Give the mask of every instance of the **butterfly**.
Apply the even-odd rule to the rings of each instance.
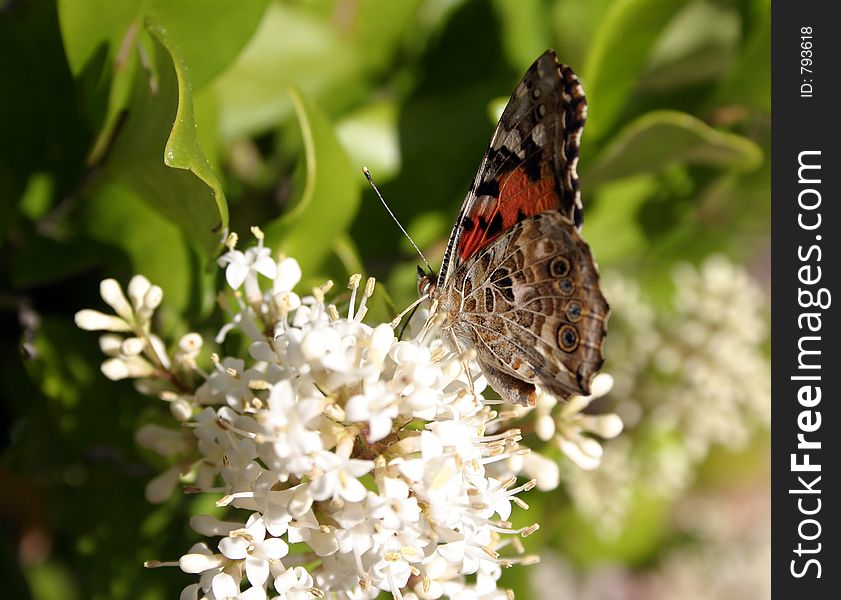
[[[460,353],[473,348],[478,364],[491,386],[507,401],[524,406],[536,405],[536,385],[562,399],[589,394],[591,380],[604,364],[604,342],[609,306],[600,287],[598,270],[589,247],[580,235],[583,213],[577,169],[580,142],[587,111],[584,90],[571,68],[560,63],[551,48],[538,58],[519,82],[502,114],[485,155],[456,220],[437,276],[419,270],[418,291],[432,300],[431,318],[440,313],[442,337],[451,349]]]

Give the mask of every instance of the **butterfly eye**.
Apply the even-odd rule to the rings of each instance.
[[[417,284],[419,295],[423,296],[429,293],[432,293],[437,286],[437,276],[433,273],[428,274],[418,267],[418,279]]]
[[[576,328],[571,325],[564,325],[559,328],[557,337],[560,348],[566,352],[572,352],[578,348],[579,336]]]
[[[549,267],[550,275],[557,278],[564,277],[569,273],[571,266],[569,260],[562,256],[556,256],[550,263]]]

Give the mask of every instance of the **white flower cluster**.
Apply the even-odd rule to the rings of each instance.
[[[770,366],[763,348],[767,334],[763,293],[744,269],[719,254],[707,258],[698,268],[683,263],[674,270],[675,291],[672,312],[657,312],[643,297],[637,284],[615,272],[605,272],[604,283],[612,308],[608,366],[616,382],[610,394],[616,398],[616,411],[630,431],[609,445],[598,470],[590,473],[579,469],[562,469],[561,476],[579,512],[589,516],[606,537],[621,532],[636,491],[672,500],[685,491],[692,482],[696,466],[715,444],[739,451],[759,429],[770,426]],[[610,357],[622,357],[614,363]]]
[[[687,449],[694,460],[704,459],[713,443],[733,449],[744,448],[757,425],[770,426],[770,371],[768,361],[761,351],[761,345],[767,337],[767,327],[762,315],[763,293],[746,272],[723,256],[717,255],[709,258],[697,269],[685,264],[675,270],[676,297],[674,302],[677,314],[670,327],[670,334],[654,359],[660,373],[676,378],[675,386],[681,390],[665,405],[660,403],[652,415],[663,427],[676,427],[685,433]],[[657,403],[660,398],[652,396],[650,401]]]
[[[103,337],[103,348],[110,357],[102,369],[109,378],[143,377],[142,389],[170,402],[173,416],[184,425],[180,431],[150,425],[138,431],[137,442],[173,460],[174,466],[149,484],[147,497],[162,502],[181,479],[189,482],[191,491],[219,493],[219,503],[246,511],[244,522],[225,522],[204,515],[191,521],[194,530],[218,541],[197,544],[177,562],[183,571],[199,575],[199,582],[186,587],[181,598],[238,599],[374,598],[383,590],[398,598],[510,598],[512,593],[497,586],[502,567],[534,561],[518,540],[537,530],[537,525],[516,529],[509,520],[513,504],[528,508],[517,495],[538,485],[546,490],[558,486],[558,465],[520,445],[521,430],[509,427],[520,411],[499,412],[481,396],[486,383],[466,356],[452,355],[437,338],[434,318],[413,340],[397,341],[392,323],[372,327],[362,322],[375,285],[372,278],[360,289],[361,277],[352,276],[346,317],[324,299],[331,282],[302,298],[292,291],[302,275],[294,259],[273,260],[257,228],[258,245],[242,252],[229,239],[229,251],[218,260],[235,295],[229,323],[220,332],[217,342],[236,327],[249,339],[249,360],[213,356],[214,370],[204,374],[194,362],[203,342],[197,334],[184,335],[170,360],[161,341],[150,333],[151,313],[160,301],[160,289],[137,277],[129,284],[129,302],[113,279],[103,283],[103,299],[116,310],[116,318],[87,310],[76,314],[79,327],[129,333],[119,344],[114,332]],[[602,453],[598,442],[580,434],[588,430],[609,438],[622,428],[616,416],[604,421],[578,414],[588,402],[582,401],[552,423],[575,457],[593,469]]]

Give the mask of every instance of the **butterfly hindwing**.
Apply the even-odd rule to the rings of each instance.
[[[609,308],[600,288],[598,272],[589,249],[572,223],[553,210],[527,218],[477,254],[475,259],[462,264],[454,277],[462,283],[456,291],[462,299],[455,331],[477,348],[477,357],[489,380],[509,381],[498,392],[507,398],[513,393],[515,400],[528,395],[528,386],[538,384],[561,398],[588,393],[590,381],[604,361],[603,345]]]

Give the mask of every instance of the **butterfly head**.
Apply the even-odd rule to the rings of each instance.
[[[418,277],[418,281],[417,285],[419,294],[423,296],[433,297],[437,287],[438,281],[438,276],[431,271],[427,274],[419,265],[417,268]]]

